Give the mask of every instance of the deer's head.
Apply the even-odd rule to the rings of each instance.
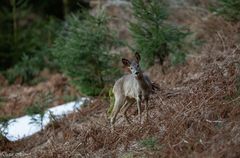
[[[139,53],[135,53],[135,59],[131,61],[130,61],[127,59],[123,58],[122,61],[123,64],[128,67],[132,74],[136,77],[138,77],[141,73],[142,72],[140,67],[139,63],[141,59],[140,55]]]

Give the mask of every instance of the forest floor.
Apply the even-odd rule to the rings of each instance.
[[[149,117],[148,122],[145,118],[143,125],[138,122],[137,109],[134,104],[127,113],[133,125],[128,125],[124,119],[119,115],[115,125],[115,129],[112,133],[109,123],[106,112],[109,106],[108,101],[101,97],[95,98],[91,104],[72,114],[63,119],[56,120],[41,132],[20,141],[14,142],[10,142],[4,139],[0,140],[0,150],[3,156],[30,157],[119,157],[127,158],[130,157],[240,157],[240,57],[240,52],[239,37],[240,23],[232,23],[214,15],[207,11],[197,10],[194,8],[177,8],[175,11],[176,16],[171,17],[177,22],[189,26],[191,31],[195,32],[194,37],[205,41],[199,49],[190,53],[187,57],[186,63],[175,67],[166,67],[165,75],[159,70],[163,68],[157,64],[148,70],[151,79],[159,84],[161,89],[153,95],[151,97],[149,108]],[[145,111],[142,112],[144,117]]]

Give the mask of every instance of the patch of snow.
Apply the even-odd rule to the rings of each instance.
[[[39,114],[31,116],[25,116],[14,119],[12,119],[8,121],[8,125],[6,129],[4,129],[2,134],[9,140],[12,141],[16,141],[21,139],[32,135],[40,131],[44,128],[50,123],[52,115],[53,116],[59,118],[60,118],[66,115],[74,112],[78,110],[83,105],[90,100],[87,98],[82,97],[79,101],[73,102],[68,103],[54,107],[48,109],[45,113],[42,120],[42,124],[37,121],[33,121],[33,119],[37,120],[41,119]],[[0,129],[3,128],[1,124],[0,125]]]

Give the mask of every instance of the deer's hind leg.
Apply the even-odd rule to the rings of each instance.
[[[124,96],[115,96],[115,101],[114,105],[113,110],[110,117],[110,122],[113,129],[113,126],[116,120],[117,115],[119,112],[124,103],[125,103],[126,99]]]

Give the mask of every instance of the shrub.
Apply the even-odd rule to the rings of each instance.
[[[20,62],[17,64],[12,68],[11,68],[6,71],[6,76],[10,84],[14,83],[14,82],[17,78],[21,78],[20,79],[22,83],[24,82],[28,83],[29,82],[39,73],[43,66],[43,62],[38,58],[30,58],[29,56],[25,55],[22,58],[21,62]]]
[[[240,1],[238,0],[219,0],[220,6],[214,10],[218,13],[216,14],[218,14],[222,15],[229,20],[234,21],[239,21],[240,19]]]
[[[177,27],[166,22],[168,15],[168,8],[167,4],[160,0],[149,0],[147,3],[143,0],[132,0],[131,2],[132,4],[133,14],[136,20],[135,22],[130,22],[130,28],[131,32],[136,44],[136,49],[140,52],[143,57],[143,66],[148,67],[154,64],[154,61],[157,56],[160,64],[163,64],[164,59],[171,54],[171,58],[172,57],[176,58],[172,60],[174,64],[184,61],[185,57],[182,45],[184,39],[189,33],[181,29],[177,28]]]
[[[85,12],[80,14],[71,16],[66,19],[65,26],[56,40],[54,48],[53,53],[59,65],[65,74],[71,78],[74,85],[83,93],[87,95],[98,95],[107,83],[113,80],[119,70],[115,68],[116,62],[114,54],[109,53],[111,48],[117,43],[113,35],[107,26],[107,19],[104,14],[100,14],[96,16],[93,16]]]

